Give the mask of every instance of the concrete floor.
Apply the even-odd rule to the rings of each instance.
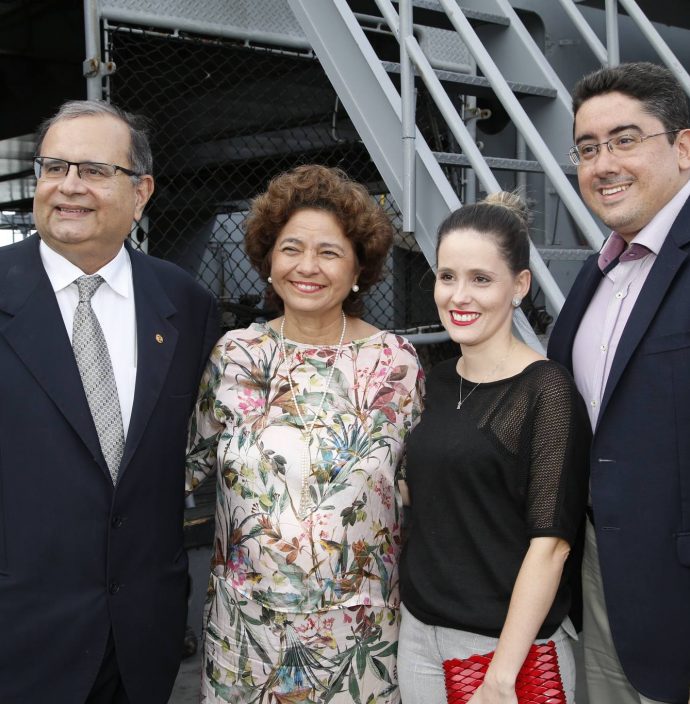
[[[196,633],[201,647],[201,631],[203,612],[203,607],[210,560],[210,549],[206,548],[189,550],[190,572],[192,579],[192,593],[190,598],[188,623],[192,626]],[[198,704],[199,698],[202,659],[200,649],[195,656],[183,661],[181,666],[169,704]],[[577,704],[588,704],[588,700],[584,686],[581,640],[575,647],[575,655],[577,671],[577,679],[576,694]]]
[[[201,665],[201,651],[199,650],[195,656],[183,661],[178,674],[169,704],[198,704],[200,691]]]
[[[199,700],[201,672],[201,635],[204,604],[209,572],[210,558],[210,548],[196,548],[188,551],[189,563],[189,570],[192,581],[192,589],[189,603],[188,624],[193,628],[198,640],[199,648],[196,655],[183,661],[170,699],[168,704],[198,704]]]

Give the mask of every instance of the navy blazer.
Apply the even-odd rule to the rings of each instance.
[[[132,415],[116,488],[112,485],[55,294],[40,259],[36,236],[0,249],[0,701],[4,704],[77,704],[85,700],[102,661],[106,640],[111,629],[126,691],[132,704],[167,703],[180,661],[186,617],[187,558],[183,546],[184,462],[188,421],[207,356],[219,333],[215,299],[177,266],[130,250],[136,311],[138,365]]]
[[[652,267],[624,329],[611,368],[592,441],[590,461],[592,501],[606,603],[614,642],[623,668],[631,684],[647,698],[677,704],[687,704],[690,687],[690,258],[690,199],[676,219]],[[572,348],[577,329],[602,276],[594,255],[584,265],[557,320],[549,343],[548,356],[572,370]]]

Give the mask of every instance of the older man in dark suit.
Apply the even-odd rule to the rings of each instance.
[[[601,252],[586,262],[557,321],[549,345],[549,356],[569,367],[588,406],[594,434],[591,452],[591,508],[588,520],[583,571],[585,663],[591,704],[688,703],[690,684],[690,129],[687,98],[670,71],[649,63],[634,63],[603,69],[583,78],[574,89],[574,146],[571,151],[583,199],[612,231]]]
[[[181,656],[186,613],[187,560],[183,546],[184,458],[187,423],[204,363],[218,332],[214,298],[176,266],[134,251],[124,242],[153,192],[151,150],[140,120],[103,102],[67,102],[40,130],[35,163],[37,183],[33,209],[38,235],[0,250],[0,700],[3,704],[164,703],[169,697]]]

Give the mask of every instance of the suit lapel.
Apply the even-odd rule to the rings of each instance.
[[[655,316],[680,268],[686,262],[687,252],[680,248],[687,244],[690,237],[690,199],[684,206],[668,234],[635,303],[620,339],[607,381],[599,416],[601,418],[612,395],[624,371]]]
[[[575,281],[557,320],[549,345],[549,357],[563,364],[572,373],[573,369],[572,352],[575,337],[581,321],[594,294],[602,279],[602,275],[597,263],[598,253],[586,260],[579,275]]]
[[[178,339],[178,330],[170,319],[176,314],[176,309],[161,285],[155,272],[144,254],[133,251],[128,247],[131,256],[135,301],[137,336],[137,369],[135,391],[131,418],[119,477],[124,473],[140,442],[145,428],[157,403],[166,380]]]
[[[77,433],[106,473],[107,469],[74,356],[55,295],[41,261],[38,248],[39,238],[35,235],[14,248],[15,257],[10,266],[0,274],[0,309],[9,315],[5,320],[0,320],[0,331],[19,358]]]

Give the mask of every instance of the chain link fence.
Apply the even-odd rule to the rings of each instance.
[[[105,81],[103,98],[125,109],[145,116],[150,120],[156,190],[142,221],[131,235],[134,244],[150,254],[173,261],[191,273],[218,297],[225,329],[238,328],[275,314],[264,306],[264,286],[243,251],[243,225],[250,199],[265,189],[271,177],[302,163],[318,163],[342,168],[352,178],[364,184],[391,217],[397,232],[383,280],[365,296],[365,319],[379,327],[409,334],[441,331],[433,299],[434,275],[412,236],[402,233],[400,212],[317,60],[308,52],[278,50],[271,47],[248,46],[239,41],[104,22],[105,60],[114,62],[118,69]],[[3,244],[25,236],[33,226],[30,213],[2,213]],[[457,352],[454,344],[418,345],[425,369]],[[434,112],[423,110],[424,96],[420,95],[420,127],[430,144],[443,140]]]
[[[187,269],[218,297],[226,329],[241,327],[272,314],[263,303],[264,286],[243,252],[243,223],[250,199],[265,189],[271,176],[305,162],[341,167],[352,178],[364,184],[392,217],[398,234],[387,264],[386,278],[365,297],[365,318],[378,327],[408,332],[440,329],[433,299],[433,274],[412,236],[401,235],[399,211],[317,60],[311,54],[245,45],[237,41],[105,23],[106,60],[115,62],[117,71],[107,79],[105,98],[125,109],[144,115],[151,121],[156,190],[145,217],[133,238],[148,253],[173,261]],[[428,365],[454,353],[443,346],[423,350]]]

